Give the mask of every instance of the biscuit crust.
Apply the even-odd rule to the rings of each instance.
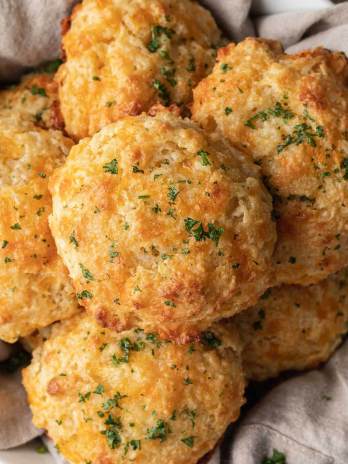
[[[48,179],[55,168],[63,163],[73,143],[56,130],[45,130],[32,124],[29,114],[24,111],[17,113],[15,107],[4,110],[0,109],[0,297],[0,339],[9,342],[14,342],[20,337],[28,335],[36,329],[44,327],[57,320],[70,316],[76,312],[78,306],[74,290],[62,261],[57,254],[55,244],[48,225],[48,219],[52,206],[51,196],[48,190]],[[20,90],[14,90],[11,97],[19,101]],[[0,94],[0,103],[10,96]],[[22,95],[27,96],[27,90],[23,90]]]
[[[211,69],[214,63],[216,47],[220,41],[220,33],[210,13],[197,3],[190,0],[156,0],[149,2],[145,0],[86,0],[76,6],[71,17],[70,26],[63,37],[63,48],[66,55],[66,63],[60,67],[57,76],[62,111],[68,133],[75,139],[92,135],[106,125],[128,114],[135,115],[147,110],[157,102],[167,105],[174,103],[181,105],[186,104],[192,100],[192,89]]]
[[[64,130],[64,124],[60,109],[58,94],[58,85],[54,80],[52,74],[35,73],[24,76],[18,85],[12,86],[0,92],[0,118],[3,122],[5,119],[11,123],[18,125],[19,122],[23,127],[30,127],[34,125],[42,128],[49,129]]]
[[[149,330],[159,331],[163,336],[173,338],[192,336],[209,326],[213,321],[235,313],[255,303],[269,285],[269,272],[275,239],[275,228],[271,218],[271,200],[258,175],[258,167],[222,140],[207,136],[193,123],[164,110],[151,117],[145,114],[135,117],[127,117],[105,128],[92,138],[83,140],[72,149],[65,165],[53,174],[50,186],[53,198],[53,211],[50,224],[59,252],[68,268],[82,304],[93,313],[103,325],[119,330],[136,326]]]
[[[233,143],[244,148],[261,167],[265,182],[273,196],[278,234],[278,241],[274,257],[275,279],[279,283],[308,285],[317,282],[346,266],[348,249],[348,149],[347,134],[348,124],[347,59],[344,54],[319,48],[292,55],[284,54],[279,42],[248,38],[237,45],[231,44],[219,51],[218,60],[211,75],[200,83],[194,92],[193,118],[207,129],[218,129]]]
[[[90,315],[80,315],[55,326],[49,339],[34,352],[32,364],[24,370],[23,377],[35,425],[46,430],[66,459],[73,464],[88,462],[95,464],[110,464],[116,462],[186,464],[196,464],[198,460],[214,447],[229,423],[238,419],[240,408],[244,401],[244,380],[239,353],[240,348],[237,336],[220,325],[215,325],[203,335],[202,341],[187,345],[179,345],[166,341],[160,341],[156,334],[135,330],[117,334],[109,329],[102,329]]]
[[[243,312],[235,318],[237,329],[245,346],[243,354],[244,367],[248,378],[256,380],[265,380],[287,370],[301,370],[313,368],[326,361],[341,342],[347,331],[348,313],[348,270],[344,269],[320,283],[306,287],[298,286],[283,286],[269,290],[259,301],[257,305]]]

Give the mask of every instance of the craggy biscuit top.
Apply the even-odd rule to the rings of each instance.
[[[347,259],[348,239],[347,229],[348,217],[348,176],[347,105],[348,101],[347,82],[347,60],[344,54],[321,49],[310,50],[293,55],[284,54],[279,42],[248,38],[237,45],[231,44],[219,51],[218,60],[211,75],[200,83],[194,92],[193,118],[207,129],[220,130],[230,141],[246,150],[261,167],[265,182],[273,196],[278,227],[278,243],[274,259],[275,275],[279,282],[305,284],[314,283],[345,266]]]
[[[182,105],[192,100],[192,88],[209,72],[213,65],[217,46],[220,41],[220,33],[210,13],[197,3],[190,0],[173,1],[169,0],[157,0],[149,2],[145,0],[85,0],[75,8],[63,39],[63,46],[66,56],[66,63],[58,70],[57,79],[62,110],[68,133],[76,139],[93,134],[109,123],[127,114],[135,115],[147,110],[157,101],[165,105],[172,103]]]
[[[244,156],[223,141],[206,136],[192,121],[182,119],[167,111],[160,111],[153,117],[144,114],[137,117],[128,117],[103,129],[91,139],[85,139],[72,149],[65,165],[56,171],[52,178],[53,212],[50,222],[59,252],[68,267],[76,288],[80,302],[93,312],[102,324],[118,330],[138,325],[149,330],[155,329],[170,337],[185,337],[209,326],[212,321],[234,313],[254,303],[269,285],[268,274],[275,238],[274,224],[271,220],[271,206],[270,199],[258,176],[258,168]]]
[[[282,371],[291,370],[302,370],[316,367],[320,363],[325,362],[341,342],[348,329],[348,297],[347,293],[348,283],[348,271],[345,269],[319,283],[306,287],[286,285],[268,290],[255,306],[235,317],[236,327],[244,343],[243,362],[247,377],[256,380],[262,380],[279,375]]]
[[[36,329],[47,325],[62,318],[71,316],[77,309],[77,302],[66,269],[57,254],[53,238],[49,230],[48,219],[52,205],[51,196],[48,190],[48,179],[55,168],[63,163],[72,145],[72,141],[57,131],[41,129],[14,110],[10,117],[5,116],[0,112],[0,297],[0,339],[13,343],[18,337],[27,335]]]
[[[212,449],[230,422],[236,420],[243,401],[244,383],[239,354],[240,348],[237,336],[220,325],[215,325],[201,335],[200,341],[183,346],[159,339],[155,333],[146,333],[139,329],[118,334],[100,327],[91,316],[80,315],[54,327],[50,338],[40,347],[35,350],[32,363],[24,372],[24,382],[36,426],[46,429],[63,455],[73,464],[92,462],[96,464],[119,462],[185,464],[196,464],[200,457]]]
[[[60,107],[58,99],[58,85],[53,79],[53,75],[49,73],[40,73],[36,74],[32,73],[23,77],[18,85],[14,85],[4,90],[0,91],[0,118],[2,121],[6,119],[21,124],[25,127],[32,125],[48,129],[57,129],[62,130],[64,127],[63,119],[60,111]]]

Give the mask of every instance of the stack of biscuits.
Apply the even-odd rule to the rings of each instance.
[[[249,38],[237,44],[226,42],[210,13],[193,0],[83,0],[64,23],[62,45],[65,59],[24,77],[20,83],[0,93],[0,339],[11,344],[19,340],[32,350],[32,362],[22,373],[35,426],[46,430],[64,457],[72,464],[196,464],[217,445],[228,425],[238,419],[248,380],[265,380],[286,371],[310,369],[327,360],[340,343],[348,328],[348,156],[348,62],[344,54],[319,48],[287,56],[277,41]]]

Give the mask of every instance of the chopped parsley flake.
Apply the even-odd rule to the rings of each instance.
[[[4,258],[5,265],[6,264],[10,263],[14,261],[13,259],[7,256]]]
[[[161,75],[164,76],[171,86],[174,87],[177,85],[177,82],[175,78],[174,78],[176,71],[174,68],[161,67],[160,70]]]
[[[277,451],[279,450],[274,449],[271,457],[267,457],[262,460],[262,464],[286,464],[286,457],[284,453]]]
[[[202,241],[208,238],[212,240],[217,247],[219,242],[220,238],[224,231],[223,227],[216,227],[213,223],[208,223],[208,231],[204,231],[203,224],[198,221],[191,218],[185,218],[184,221],[186,230],[194,237],[196,241]]]
[[[225,63],[222,63],[220,66],[221,71],[224,73],[225,73],[232,69],[232,68],[229,64]]]
[[[83,264],[79,263],[80,268],[83,276],[86,280],[88,282],[95,280],[93,275]]]
[[[70,236],[69,238],[69,242],[75,246],[77,248],[79,245],[75,235],[75,231],[73,231]]]
[[[95,75],[96,76],[94,76],[91,78],[95,81],[101,81],[101,78],[100,77]]]
[[[57,71],[59,67],[63,62],[61,59],[56,59],[46,63],[41,67],[40,68],[41,71],[48,74],[52,74],[56,72]]]
[[[161,419],[159,419],[154,427],[147,429],[147,439],[155,440],[159,438],[160,442],[164,442],[167,438],[168,434],[170,434],[171,430],[168,423]]]
[[[140,169],[137,165],[133,165],[132,168],[132,172],[135,173],[144,173],[144,170]]]
[[[170,96],[169,92],[163,83],[157,79],[155,80],[154,80],[152,86],[153,84],[154,89],[157,90],[159,96],[164,106],[169,106],[170,102]]]
[[[48,453],[48,451],[47,447],[43,444],[41,444],[41,445],[37,447],[35,451],[39,454],[44,454]]]
[[[193,448],[194,444],[194,438],[196,437],[191,436],[190,437],[186,437],[180,440],[184,443],[184,444],[190,448]]]
[[[103,385],[99,384],[94,391],[94,393],[99,395],[103,394],[105,390]]]
[[[222,344],[221,340],[217,337],[216,337],[214,333],[210,331],[206,331],[201,333],[200,340],[202,344],[211,348],[218,348]]]
[[[108,412],[109,411],[113,408],[117,408],[122,409],[119,403],[122,399],[126,398],[126,395],[123,395],[118,392],[112,397],[102,404],[102,406],[103,410]]]
[[[183,411],[184,414],[187,415],[188,419],[191,421],[192,429],[196,428],[195,427],[195,425],[197,414],[197,410],[186,408]]]
[[[185,384],[183,385],[189,385],[193,384],[192,380],[188,377],[186,378],[185,378],[183,383]]]
[[[211,163],[208,156],[209,155],[208,152],[202,149],[197,152],[198,157],[199,155],[201,159],[201,163],[204,167],[205,166],[211,165]]]
[[[84,394],[80,393],[78,394],[79,398],[79,402],[84,403],[90,399],[91,393],[92,392],[88,392]]]
[[[341,163],[341,167],[344,171],[343,179],[348,180],[348,158],[343,158],[343,159]]]
[[[132,448],[133,451],[140,450],[141,448],[141,441],[139,440],[133,440],[135,439],[128,441],[125,447],[125,454],[127,454],[129,448]]]
[[[171,300],[168,300],[164,301],[164,304],[167,306],[172,307],[176,307],[176,304]]]
[[[112,359],[112,363],[116,366],[118,366],[123,363],[128,363],[129,361],[130,352],[133,351],[139,352],[139,351],[143,350],[145,346],[144,342],[140,341],[135,341],[134,343],[128,338],[122,338],[119,342],[119,348],[121,349],[122,355],[120,356],[115,355],[117,354],[113,354]]]
[[[277,150],[278,154],[285,150],[289,146],[293,144],[295,145],[299,145],[303,143],[306,143],[312,147],[316,147],[315,137],[324,137],[324,131],[321,126],[317,126],[315,133],[313,130],[307,123],[301,123],[303,124],[298,124],[294,126],[293,133],[286,136],[283,143],[277,146]]]
[[[43,97],[47,97],[47,96],[46,92],[44,88],[33,85],[30,90],[32,95],[39,95]]]
[[[174,33],[175,32],[171,29],[158,25],[152,27],[151,32],[151,39],[147,46],[147,48],[151,53],[155,53],[161,46],[161,42],[160,39],[163,35],[169,39],[171,39]]]
[[[262,121],[266,121],[273,117],[277,117],[281,118],[285,121],[287,121],[295,116],[291,111],[283,107],[281,103],[277,102],[273,108],[269,108],[265,110],[259,112],[252,116],[251,118],[244,122],[244,125],[253,129],[256,129],[255,122],[259,120]]]
[[[19,223],[16,223],[12,225],[9,227],[13,230],[21,230],[21,227]]]
[[[291,256],[288,261],[289,261],[290,264],[295,264],[297,260],[296,261],[296,257],[292,256]]]
[[[104,166],[103,164],[103,169],[105,173],[109,173],[113,175],[118,174],[118,161],[115,159],[113,159],[113,160],[108,163],[107,162]]]
[[[3,249],[7,247],[5,246],[7,246],[9,242],[7,240],[3,240],[2,243],[1,249],[2,248]]]
[[[111,427],[106,429],[101,432],[106,437],[108,446],[112,449],[116,448],[121,444],[122,440],[118,430],[119,426],[113,426]]]
[[[156,204],[152,209],[152,211],[156,214],[157,214],[162,211],[158,204]]]
[[[175,202],[176,199],[179,193],[180,193],[178,189],[173,185],[172,185],[168,187],[168,198],[170,202]]]
[[[226,107],[225,107],[224,111],[226,116],[227,115],[228,115],[232,113],[233,111],[232,107],[228,107],[230,106]]]
[[[114,242],[113,241],[109,248],[109,252],[110,262],[113,263],[115,258],[119,256],[120,254],[116,249],[116,243]]]
[[[91,299],[93,298],[93,294],[87,290],[83,290],[82,292],[78,293],[77,294],[77,298],[80,299]]]

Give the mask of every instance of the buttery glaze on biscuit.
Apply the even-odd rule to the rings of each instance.
[[[348,102],[347,82],[348,72],[347,60],[343,53],[333,52],[320,48],[292,55],[284,54],[279,42],[248,38],[237,45],[232,44],[219,51],[218,60],[211,75],[200,83],[194,92],[193,118],[207,129],[217,129],[233,143],[244,148],[261,167],[265,182],[273,196],[278,232],[278,241],[274,257],[275,279],[279,283],[306,285],[320,281],[346,265],[348,256]]]
[[[72,149],[65,165],[53,174],[50,186],[53,197],[53,211],[50,222],[59,253],[68,267],[81,303],[96,316],[100,323],[119,331],[135,326],[158,331],[165,337],[185,339],[189,335],[193,336],[216,320],[235,313],[255,303],[269,285],[269,272],[275,239],[275,228],[271,218],[271,200],[258,175],[258,167],[220,138],[209,137],[194,124],[165,110],[153,117],[143,114],[136,117],[127,117],[103,129],[91,139],[84,139]]]
[[[154,0],[150,2],[146,0],[85,0],[75,7],[71,19],[65,26],[66,32],[63,37],[63,47],[66,57],[66,63],[58,70],[57,79],[62,110],[68,133],[75,139],[92,135],[106,125],[128,114],[135,115],[147,110],[157,102],[167,105],[174,103],[181,105],[186,104],[192,100],[192,89],[212,68],[216,52],[216,47],[220,41],[220,33],[210,13],[197,3],[190,0]]]
[[[262,380],[279,375],[282,371],[293,370],[301,370],[313,368],[326,361],[341,342],[343,337],[347,333],[348,313],[348,270],[345,269],[319,283],[307,287],[286,285],[268,290],[254,307],[243,312],[235,318],[236,326],[244,344],[243,362],[247,377],[256,380]]]
[[[35,425],[46,430],[66,459],[73,464],[88,462],[95,464],[127,463],[150,464],[194,464],[215,446],[229,424],[237,419],[244,400],[244,379],[241,366],[239,341],[235,334],[227,328],[217,324],[201,335],[200,341],[183,346],[160,340],[155,333],[146,333],[138,329],[118,334],[100,327],[91,316],[80,315],[55,326],[48,341],[34,351],[32,364],[24,371],[24,384],[27,391]]]

